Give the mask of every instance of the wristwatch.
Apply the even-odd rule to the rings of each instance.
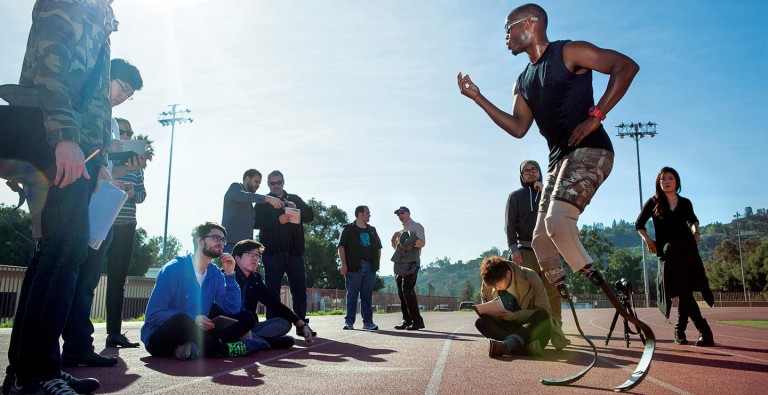
[[[597,106],[598,105],[593,105],[589,110],[588,115],[592,117],[595,117],[601,120],[605,120],[606,116],[605,115]]]

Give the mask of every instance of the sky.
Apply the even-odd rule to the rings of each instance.
[[[185,249],[191,249],[191,228],[207,220],[221,221],[223,195],[231,183],[241,181],[244,170],[255,167],[265,175],[276,168],[284,173],[286,192],[340,207],[351,216],[356,205],[369,205],[373,224],[385,242],[401,227],[393,211],[403,205],[410,208],[413,219],[425,226],[427,243],[421,260],[449,257],[453,261],[474,259],[493,246],[505,250],[504,214],[507,195],[519,187],[519,163],[531,158],[546,167],[548,149],[535,124],[523,139],[512,138],[496,126],[479,107],[459,93],[455,75],[467,72],[485,96],[502,109],[511,110],[513,83],[528,63],[527,55],[514,56],[505,48],[503,27],[506,14],[521,3],[506,1],[383,1],[117,0],[113,3],[120,30],[112,35],[112,56],[125,58],[139,67],[146,85],[134,98],[114,109],[114,115],[128,119],[136,132],[155,140],[156,156],[145,171],[148,199],[138,207],[138,223],[152,236],[163,236],[172,130],[156,122],[171,103],[190,110],[194,122],[175,126],[168,231],[181,240]],[[645,200],[653,193],[655,175],[662,166],[673,166],[681,174],[682,195],[691,199],[701,223],[727,222],[747,207],[768,208],[768,190],[762,170],[768,167],[765,116],[768,82],[764,68],[768,58],[768,1],[733,1],[619,2],[583,0],[578,2],[540,1],[549,16],[548,39],[582,40],[626,54],[641,66],[628,92],[603,122],[616,151],[613,170],[579,220],[580,225],[635,220],[640,208],[635,141],[616,137],[618,123],[656,122],[658,136],[639,140],[643,196]],[[32,0],[0,0],[0,83],[17,83],[31,20]],[[595,101],[603,94],[608,77],[594,73]],[[0,203],[15,204],[17,196],[2,186]],[[391,265],[383,264],[381,274],[392,274]],[[382,254],[385,262],[392,251],[386,244]],[[258,193],[268,193],[265,179]]]

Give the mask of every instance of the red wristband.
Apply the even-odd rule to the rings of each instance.
[[[596,105],[593,105],[589,110],[588,115],[591,116],[595,117],[601,120],[605,120],[606,116],[602,112]]]

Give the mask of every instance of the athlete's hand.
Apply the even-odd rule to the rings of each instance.
[[[519,265],[522,265],[523,263],[521,252],[518,250],[519,251],[512,252],[510,255],[510,260]]]
[[[457,80],[460,90],[461,94],[471,99],[475,100],[480,95],[480,91],[478,87],[472,82],[469,75],[462,76],[460,71],[457,76]]]
[[[598,118],[590,116],[579,124],[572,133],[569,139],[568,144],[570,146],[578,146],[582,141],[586,137],[597,129],[600,124],[600,120]]]

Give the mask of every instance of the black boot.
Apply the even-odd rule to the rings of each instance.
[[[679,317],[677,321],[676,321],[674,329],[675,341],[676,344],[684,345],[688,344],[685,331],[687,327],[688,321],[682,322]]]
[[[705,319],[702,318],[700,322],[694,322],[694,324],[700,333],[699,339],[696,341],[695,346],[704,347],[709,347],[715,345],[713,338],[713,334],[710,327]]]

